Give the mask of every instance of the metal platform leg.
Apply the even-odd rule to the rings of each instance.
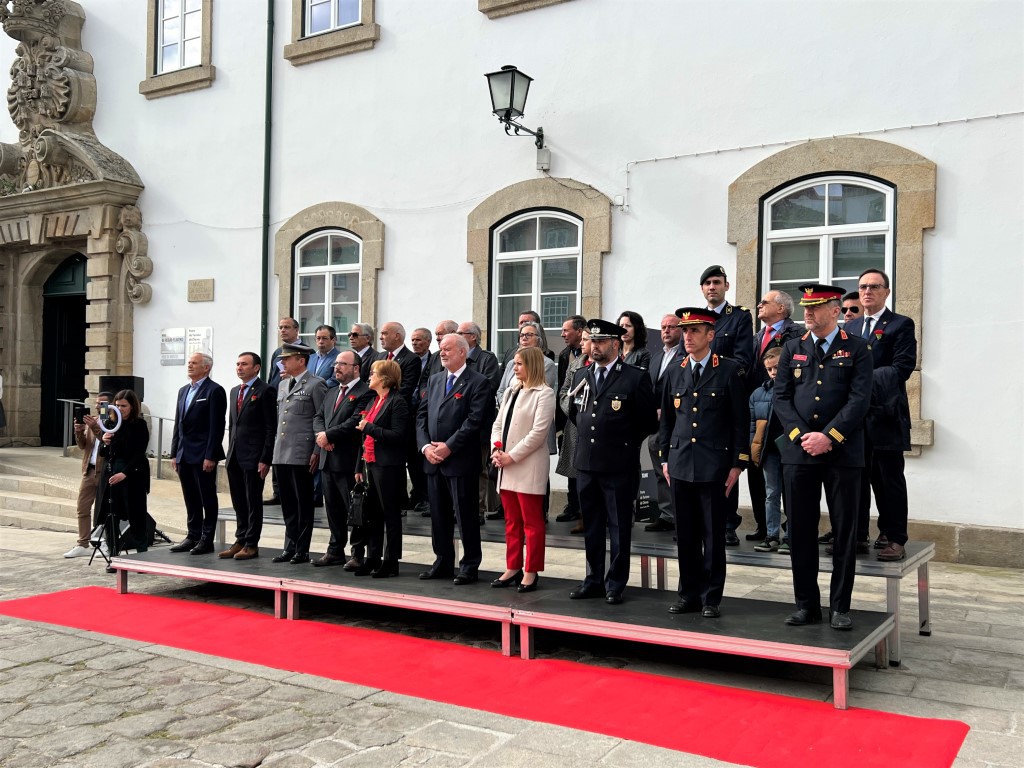
[[[514,643],[513,630],[511,620],[501,622],[502,640],[502,655],[508,657],[512,656]]]
[[[521,659],[531,659],[535,658],[533,628],[527,626],[519,625],[520,655]]]
[[[299,615],[300,594],[290,591],[286,593],[287,597],[286,599],[287,613],[286,618],[290,620],[298,619]]]
[[[128,571],[122,569],[118,569],[116,575],[116,587],[118,594],[126,594],[128,591]]]
[[[643,553],[640,557],[641,583],[642,588],[649,589],[651,585],[650,574],[650,556]]]
[[[894,624],[889,643],[889,661],[892,666],[899,666],[901,661],[901,639],[900,634],[901,630],[900,609],[900,578],[886,578],[887,610],[894,615]]]
[[[279,589],[274,590],[274,612],[275,618],[281,619],[286,618],[285,601],[285,592]]]
[[[929,575],[929,566],[928,562],[923,562],[918,569],[918,590],[919,612],[919,634],[923,636],[931,636],[930,617],[930,598]]]
[[[660,556],[656,558],[657,586],[658,590],[663,590],[667,589],[667,561],[665,557]]]
[[[218,519],[215,530],[215,544],[222,545],[226,544],[226,521],[222,519]]]
[[[887,669],[889,665],[888,660],[888,643],[886,638],[882,638],[875,646],[875,666],[879,669]]]
[[[836,709],[844,710],[848,708],[848,669],[835,667],[833,670],[834,705]]]

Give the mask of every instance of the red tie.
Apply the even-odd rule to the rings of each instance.
[[[770,326],[765,329],[765,333],[763,338],[761,347],[760,351],[762,355],[763,355],[773,336],[775,332],[774,326]]]
[[[387,360],[393,360],[394,356],[394,354],[393,352],[389,352],[387,358]]]
[[[344,398],[347,392],[348,387],[345,385],[340,388],[339,395],[337,399],[334,408],[335,412]]]
[[[243,384],[239,388],[239,392],[236,405],[236,413],[240,413],[244,400],[244,396],[246,389],[247,385]]]

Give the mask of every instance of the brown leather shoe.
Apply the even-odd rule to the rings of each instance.
[[[584,524],[581,518],[576,524],[570,531],[571,534],[584,534]]]
[[[236,542],[229,548],[219,553],[217,558],[224,559],[232,558],[243,549],[243,545],[237,542]]]
[[[886,547],[878,551],[877,558],[879,561],[892,562],[896,562],[904,560],[906,555],[904,546],[890,541]]]
[[[250,546],[245,546],[233,556],[235,560],[247,560],[257,558],[259,555],[258,547]]]
[[[343,570],[351,572],[355,571],[363,565],[364,559],[352,556],[343,566]]]

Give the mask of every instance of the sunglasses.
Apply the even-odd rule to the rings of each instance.
[[[842,313],[847,314],[851,313],[854,314],[859,314],[860,308],[856,306],[852,306],[850,307],[846,307],[842,308]]]

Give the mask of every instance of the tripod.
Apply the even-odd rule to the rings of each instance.
[[[103,493],[102,501],[98,508],[94,527],[89,538],[93,549],[89,562],[90,566],[98,553],[106,563],[106,569],[108,573],[116,572],[111,563],[112,557],[120,554],[123,534],[129,529],[128,521],[120,521],[113,506],[112,491],[109,481],[112,475],[113,450],[110,446],[102,475],[98,482],[98,491]]]

